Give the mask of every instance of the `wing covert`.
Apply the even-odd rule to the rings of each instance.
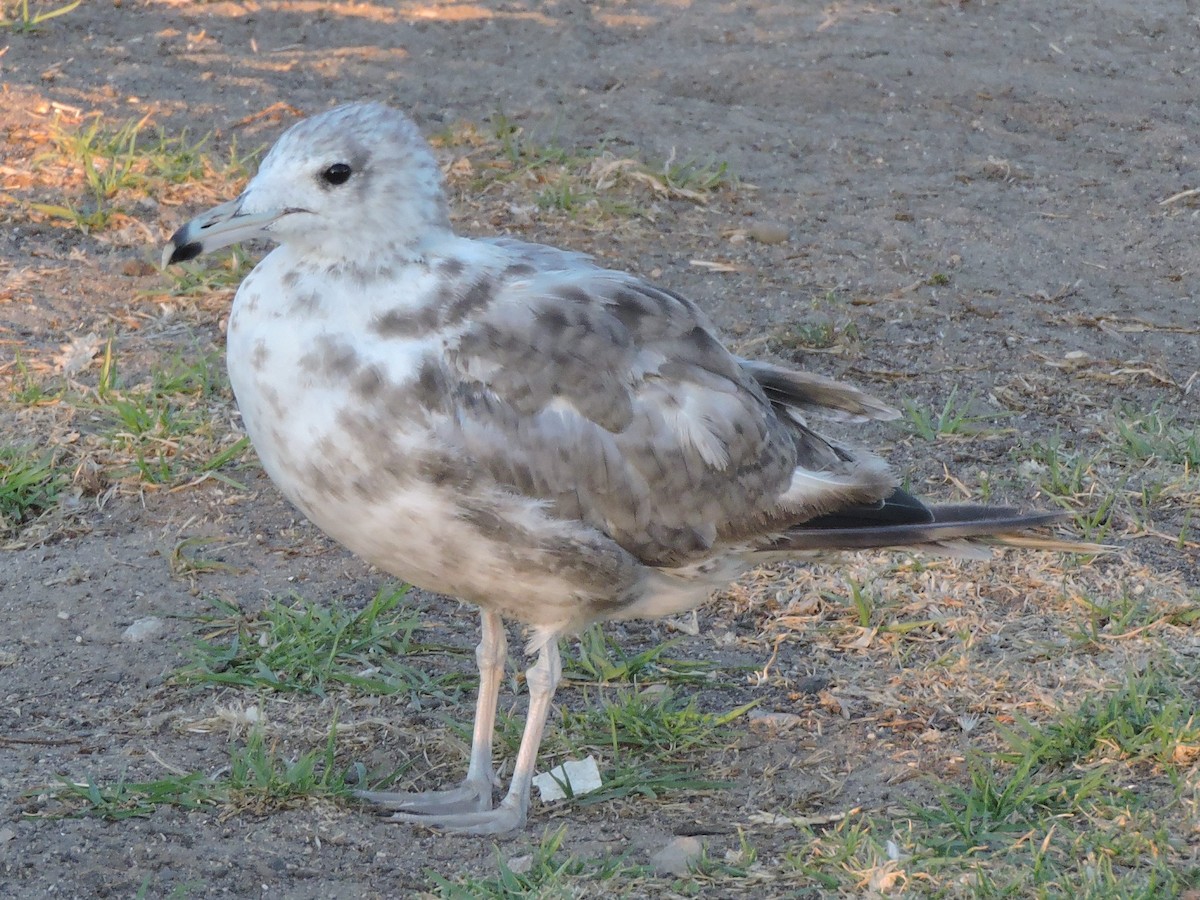
[[[818,475],[817,487],[794,482],[797,465],[816,473],[831,473],[840,495],[862,502],[877,500],[878,487],[854,490],[853,457],[777,411],[751,372],[721,345],[708,318],[692,302],[627,275],[586,265],[574,254],[559,268],[548,267],[543,247],[536,267],[508,266],[515,276],[497,283],[492,299],[446,344],[451,413],[441,435],[495,482],[522,495],[546,501],[558,516],[588,522],[648,564],[676,565],[707,554],[718,541],[748,541],[831,508]],[[509,241],[503,249],[512,252],[523,245]]]

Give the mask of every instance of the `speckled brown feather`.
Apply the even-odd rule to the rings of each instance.
[[[786,412],[789,408],[855,412],[886,410],[860,392],[821,379],[787,378],[785,370],[747,364],[725,351],[706,316],[691,302],[627,275],[590,265],[575,254],[556,256],[552,249],[505,240],[504,250],[529,262],[536,275],[512,265],[493,273],[465,272],[446,290],[451,297],[465,293],[469,279],[490,279],[491,305],[479,307],[458,336],[447,342],[446,364],[451,382],[452,427],[442,434],[495,480],[524,495],[550,501],[557,515],[590,523],[648,565],[675,566],[710,554],[719,543],[741,542],[822,513],[822,506],[782,501],[797,467],[847,478],[843,502],[868,503],[881,499],[891,485],[871,476],[855,486],[855,473],[875,462],[869,453],[848,451],[815,434]],[[776,400],[768,399],[756,376],[769,377]]]

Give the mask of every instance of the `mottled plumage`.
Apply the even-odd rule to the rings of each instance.
[[[523,824],[538,743],[560,668],[556,638],[599,620],[667,614],[691,608],[762,558],[851,548],[943,543],[1043,524],[1054,516],[980,507],[930,508],[895,488],[894,478],[878,457],[820,436],[806,424],[811,414],[849,422],[895,416],[887,406],[847,385],[730,355],[705,314],[691,301],[628,274],[601,268],[583,255],[508,239],[466,239],[451,232],[437,164],[410,120],[376,104],[355,104],[298,123],[279,140],[242,196],[179,228],[164,256],[171,262],[256,236],[279,244],[241,284],[229,321],[228,367],[245,425],[267,472],[289,500],[336,540],[382,569],[419,586],[465,599],[482,609],[481,684],[470,770],[461,788],[421,794],[364,794],[396,811],[394,818],[481,833],[505,831]],[[491,730],[506,645],[501,616],[531,626],[530,713],[510,792],[499,806],[492,806]]]

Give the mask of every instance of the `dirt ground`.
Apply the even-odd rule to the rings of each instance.
[[[221,198],[204,192],[143,198],[115,226],[85,234],[29,205],[64,202],[25,176],[40,163],[25,138],[52,122],[149,120],[169,134],[207,135],[219,151],[268,145],[292,120],[342,101],[374,98],[408,109],[430,136],[506,118],[531,142],[648,161],[691,159],[731,174],[700,201],[669,191],[647,199],[652,214],[624,218],[539,208],[519,184],[481,201],[453,166],[470,153],[452,138],[438,141],[462,231],[511,234],[588,251],[697,299],[743,354],[782,359],[855,382],[895,404],[940,412],[952,394],[988,427],[927,440],[903,424],[860,429],[853,438],[879,445],[916,490],[945,501],[969,496],[1085,512],[1114,497],[1107,557],[1064,563],[1012,552],[992,563],[936,561],[918,570],[875,555],[847,562],[851,577],[878,586],[897,577],[912,608],[960,617],[968,634],[949,629],[912,657],[851,627],[840,570],[770,569],[703,608],[696,636],[656,622],[610,629],[633,650],[679,636],[671,654],[728,665],[724,687],[694,691],[701,708],[722,711],[759,699],[758,711],[800,716],[799,729],[743,728],[742,739],[696,758],[697,769],[726,787],[588,806],[533,807],[527,833],[494,842],[387,824],[353,804],[321,801],[265,810],[161,808],[145,818],[52,817],[57,780],[144,781],[176,772],[219,772],[242,733],[227,711],[257,705],[287,752],[323,747],[333,710],[348,728],[339,761],[434,758],[446,779],[466,760],[446,721],[469,716],[469,694],[445,707],[334,693],[321,697],[180,685],[171,675],[187,661],[216,595],[250,609],[272,595],[362,605],[385,580],[320,536],[279,498],[249,457],[235,472],[244,489],[216,479],[159,486],[119,478],[77,479],[69,523],[10,532],[0,564],[0,896],[405,897],[434,889],[432,876],[489,875],[564,824],[566,852],[644,862],[677,834],[700,834],[716,859],[739,848],[739,829],[769,870],[796,835],[751,820],[758,809],[817,816],[864,808],[885,815],[928,789],[918,774],[953,774],[970,746],[995,747],[997,720],[1049,714],[1081,689],[1115,684],[1133,662],[1166,653],[1187,667],[1200,663],[1195,631],[1157,621],[1134,636],[1068,653],[1081,602],[1131,592],[1153,603],[1198,602],[1200,495],[1194,468],[1119,451],[1120,422],[1150,412],[1187,429],[1200,415],[1199,195],[1199,9],[1185,2],[725,2],[702,0],[271,2],[88,0],[34,32],[0,31],[0,222],[0,366],[11,381],[22,365],[51,367],[64,346],[93,334],[116,342],[129,378],[169,352],[219,357],[228,289],[196,300],[173,297],[155,263],[163,239],[192,214]],[[476,640],[477,616],[452,600],[414,595],[429,640],[466,651]],[[78,443],[87,425],[46,426],[48,411],[5,401],[3,442]],[[1047,490],[1046,444],[1087,463],[1070,496]],[[818,888],[716,881],[705,895],[817,895]],[[931,685],[933,659],[954,645],[969,663]],[[181,567],[174,552],[190,538],[222,567]],[[122,636],[133,621],[161,617],[165,630],[137,644]],[[209,412],[234,436],[238,420],[226,396]],[[684,889],[649,877],[636,891],[649,897]],[[940,725],[968,712],[982,719],[977,730]],[[559,702],[578,708],[588,695],[566,683]],[[470,672],[469,653],[428,663]],[[96,383],[95,358],[77,376]]]

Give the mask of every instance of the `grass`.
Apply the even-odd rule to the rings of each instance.
[[[562,760],[597,755],[601,760],[603,788],[569,801],[586,806],[637,796],[654,800],[664,796],[718,790],[728,786],[725,781],[697,775],[692,762],[697,754],[737,743],[740,734],[731,725],[757,704],[749,703],[720,714],[698,710],[695,698],[678,696],[663,681],[673,677],[671,670],[649,672],[643,664],[646,659],[660,659],[669,642],[636,655],[638,663],[628,669],[605,669],[614,679],[602,681],[598,698],[585,690],[581,709],[563,705],[558,722],[552,718],[539,752],[539,768],[544,771]],[[524,717],[500,711],[497,718],[496,749],[502,759],[512,759],[517,751],[525,724]],[[470,721],[456,719],[449,722],[464,747],[470,742]],[[679,684],[694,683],[693,669],[685,668]],[[653,685],[649,690],[633,688],[634,682]],[[392,779],[384,779],[379,786],[386,787]]]
[[[0,446],[0,535],[14,533],[31,520],[56,506],[60,495],[70,481],[68,472],[55,463],[55,452],[37,450],[22,446]]]
[[[527,866],[521,866],[519,871],[497,851],[495,876],[482,878],[464,877],[452,881],[432,871],[428,872],[434,896],[451,900],[481,900],[487,898],[538,897],[545,898],[583,896],[584,886],[600,882],[624,881],[644,873],[644,868],[628,864],[620,857],[583,860],[562,852],[562,845],[567,832],[566,826],[551,832],[546,832],[531,854]],[[603,888],[594,887],[590,890],[621,890],[618,883]]]
[[[1040,766],[1061,768],[1084,762],[1113,762],[1153,763],[1166,772],[1178,773],[1200,759],[1200,713],[1194,692],[1199,685],[1194,676],[1157,661],[1142,672],[1133,674],[1110,694],[1085,697],[1077,709],[1064,711],[1055,719],[1041,726],[1022,720],[1005,735],[1010,747],[1008,761],[1021,765],[1030,759]]]
[[[78,7],[83,0],[73,0],[58,6],[46,8],[47,4],[41,3],[31,4],[30,0],[6,0],[0,7],[0,29],[7,29],[16,33],[32,33],[41,30],[41,26],[58,17],[68,14]]]
[[[334,689],[360,695],[406,695],[414,702],[461,700],[464,687],[474,687],[474,676],[429,675],[427,665],[410,665],[411,659],[429,651],[412,638],[422,621],[416,610],[405,605],[405,588],[384,587],[361,611],[353,612],[339,605],[321,606],[298,598],[272,600],[260,611],[248,614],[226,601],[214,600],[218,615],[203,618],[206,631],[195,647],[195,661],[175,674],[176,683],[325,696]],[[724,782],[696,775],[690,760],[716,746],[736,744],[739,733],[730,726],[756,704],[748,703],[721,714],[698,711],[694,698],[684,700],[668,690],[650,693],[625,686],[577,712],[566,708],[542,745],[541,767],[550,768],[552,758],[598,754],[606,759],[603,789],[573,800],[586,806],[637,796],[654,800],[663,796],[721,789]],[[509,758],[516,754],[524,718],[500,713],[497,736],[499,752]],[[605,674],[624,680],[646,672],[648,660],[664,659],[665,644],[638,655],[636,664],[605,668]],[[390,774],[362,773],[362,778],[384,788],[407,770],[406,766]],[[462,741],[470,741],[469,722],[454,722]],[[592,640],[590,660],[611,648]],[[683,683],[694,680],[694,669],[683,667]]]
[[[402,694],[421,699],[457,699],[464,681],[453,675],[431,676],[422,665],[410,665],[408,660],[429,650],[412,639],[421,622],[418,612],[406,605],[406,587],[384,587],[358,612],[337,605],[316,604],[297,597],[270,600],[263,609],[248,613],[229,602],[214,598],[217,615],[204,617],[206,633],[196,645],[194,662],[176,673],[178,683],[232,686],[260,691],[307,692],[321,697],[334,688],[379,695]]]
[[[702,205],[719,192],[731,189],[735,183],[725,163],[671,158],[659,164],[647,164],[637,159],[616,154],[609,148],[565,148],[554,139],[540,140],[507,116],[497,112],[486,129],[471,123],[459,123],[431,136],[433,146],[457,154],[449,166],[448,181],[452,188],[461,190],[456,206],[478,204],[480,199],[519,194],[529,197],[544,216],[557,214],[591,227],[629,218],[655,219],[657,201],[676,200]]]
[[[189,537],[178,542],[172,549],[169,559],[170,572],[174,578],[189,577],[211,572],[237,572],[235,567],[218,559],[207,558],[200,553],[204,547],[218,543],[219,539],[207,537]]]
[[[45,815],[55,817],[91,815],[115,821],[148,816],[160,807],[169,806],[185,809],[199,809],[218,804],[220,793],[198,772],[141,782],[132,782],[120,779],[110,784],[101,783],[89,776],[81,781],[62,780],[58,786],[47,789],[44,793],[60,805]]]
[[[842,345],[852,345],[861,338],[857,325],[849,320],[824,318],[805,322],[790,322],[776,327],[770,332],[769,344],[777,353],[792,354],[805,350],[825,350]]]
[[[43,130],[30,130],[16,134],[15,146],[28,151],[20,161],[25,164],[24,190],[5,199],[22,204],[32,217],[62,224],[88,234],[130,225],[142,214],[137,201],[147,198],[174,205],[203,190],[206,200],[222,193],[235,193],[235,186],[246,178],[251,155],[241,155],[235,143],[223,159],[210,151],[208,136],[193,140],[185,133],[173,136],[150,124],[150,114],[112,124],[97,113],[76,122],[51,121]],[[139,242],[151,239],[148,229],[137,229]]]
[[[802,367],[811,367],[811,360],[805,358],[805,353],[811,351],[853,354],[861,353],[862,335],[855,317],[850,313],[850,298],[843,291],[829,290],[812,294],[809,298],[808,309],[770,327],[763,338],[757,338],[754,342],[763,341],[770,352],[786,357],[794,357]]]
[[[63,388],[52,388],[42,379],[33,373],[23,355],[18,352],[13,362],[13,375],[9,382],[9,392],[12,402],[21,407],[31,408],[54,403],[62,398]]]
[[[934,830],[925,838],[940,856],[961,857],[980,852],[1003,851],[1039,822],[1066,816],[1100,793],[1105,773],[1096,769],[1079,774],[1047,774],[1041,771],[1039,759],[1026,756],[1011,768],[999,766],[989,758],[970,762],[966,786],[947,785],[934,808],[914,809],[914,816]]]
[[[744,881],[753,886],[759,879],[755,878],[756,851],[743,838],[740,848],[723,859],[712,858],[705,849],[690,863],[688,875],[663,879],[656,876],[652,867],[636,864],[624,855],[580,858],[563,849],[569,829],[565,826],[544,834],[529,854],[516,860],[507,860],[497,851],[496,875],[488,877],[461,876],[453,881],[433,871],[428,872],[433,896],[450,900],[482,900],[513,897],[566,898],[589,896],[602,891],[607,896],[629,897],[658,896],[669,890],[669,896],[704,896],[715,887],[718,891]]]
[[[340,798],[350,795],[343,772],[336,763],[337,721],[332,722],[325,746],[288,757],[259,725],[249,731],[244,745],[231,747],[228,763],[217,776],[207,777],[199,772],[184,773],[149,781],[128,781],[121,779],[107,785],[89,777],[81,781],[62,780],[59,785],[43,792],[58,805],[39,816],[59,817],[89,815],[116,821],[137,817],[145,817],[164,806],[186,809],[219,808],[224,816],[248,812],[259,814],[320,798]]]
[[[1174,540],[1181,550],[1188,544],[1193,511],[1200,502],[1200,427],[1157,404],[1144,412],[1120,403],[1110,415],[1102,431],[1102,447],[1069,446],[1058,433],[1030,443],[1024,468],[1046,494],[1074,513],[1075,526],[1087,540],[1108,541],[1121,525],[1133,532],[1153,530],[1153,522],[1169,511],[1180,511],[1182,524]]]
[[[940,409],[924,407],[908,400],[904,402],[904,419],[911,432],[918,437],[930,442],[945,438],[971,438],[1000,435],[1004,431],[991,424],[997,419],[1011,414],[1002,412],[994,413],[977,413],[972,411],[977,404],[974,394],[962,398],[956,385],[950,391]]]
[[[1113,418],[1114,431],[1107,436],[1114,452],[1133,464],[1163,463],[1184,468],[1186,472],[1200,467],[1200,423],[1182,421],[1178,414],[1164,409],[1161,404],[1155,404],[1150,410],[1142,412],[1131,406],[1123,404],[1116,409]]]
[[[1095,597],[1080,595],[1078,601],[1086,618],[1077,628],[1068,630],[1067,634],[1081,647],[1094,647],[1135,636],[1145,630],[1162,625],[1189,628],[1200,622],[1200,596],[1181,603],[1171,604],[1153,603],[1144,595],[1135,595],[1131,586],[1127,585],[1111,596]]]
[[[575,752],[610,751],[613,757],[637,756],[662,762],[682,762],[694,751],[736,743],[737,734],[728,726],[758,704],[752,702],[720,714],[698,711],[694,697],[685,699],[670,692],[648,695],[644,692],[623,691],[611,698],[605,698],[597,705],[589,705],[580,711],[562,710],[561,741]]]
[[[114,209],[112,202],[120,192],[140,186],[142,179],[137,170],[139,159],[137,140],[146,120],[131,120],[112,132],[103,132],[98,118],[79,131],[56,128],[52,134],[58,153],[79,167],[83,178],[89,211],[83,212],[73,204],[58,207],[51,204],[35,204],[35,209],[46,214],[71,221],[85,233],[102,228],[107,224]]]
[[[204,297],[215,293],[234,291],[259,260],[238,244],[225,251],[215,262],[211,258],[202,263],[181,263],[170,266],[163,273],[171,284],[169,297]]]
[[[632,684],[636,685],[706,683],[713,682],[720,666],[708,661],[669,657],[666,652],[678,641],[668,640],[631,654],[600,625],[594,625],[581,634],[574,652],[568,647],[564,653],[564,678],[569,681],[599,684]]]
[[[711,689],[719,686],[719,678],[733,672],[712,662],[671,658],[666,653],[677,641],[669,640],[630,654],[596,625],[581,634],[576,654],[565,653],[563,694],[569,682],[584,687],[582,708],[563,705],[559,722],[552,724],[542,746],[539,765],[542,770],[552,767],[555,759],[581,758],[595,753],[603,760],[602,788],[574,800],[580,804],[591,805],[636,796],[653,799],[682,792],[718,790],[728,785],[719,779],[697,777],[690,762],[696,753],[736,744],[739,734],[731,726],[757,704],[752,702],[722,713],[703,712],[696,707],[696,697],[679,695],[674,689],[706,685]],[[497,741],[508,756],[516,754],[524,724],[523,717],[500,714]],[[461,738],[470,739],[465,725],[459,725]]]
[[[69,482],[71,471],[86,473],[78,482],[83,494],[104,492],[113,484],[140,489],[174,488],[213,479],[237,490],[246,490],[233,474],[249,462],[249,439],[231,427],[227,410],[231,397],[220,353],[197,346],[170,350],[163,354],[118,352],[115,339],[102,341],[91,334],[100,350],[75,369],[64,371],[57,365],[17,358],[8,369],[7,413],[16,426],[3,460],[4,478],[0,491],[0,511],[8,531],[19,530]],[[51,451],[17,453],[17,430],[29,425],[42,431]],[[127,360],[148,368],[123,373]]]
[[[244,435],[222,435],[223,428],[213,420],[212,407],[230,396],[221,362],[214,353],[190,358],[177,355],[150,372],[148,380],[125,386],[118,370],[118,358],[111,340],[106,343],[101,357],[93,399],[76,405],[91,412],[98,439],[106,443],[114,463],[111,477],[115,480],[131,479],[147,485],[169,485],[210,475],[241,456],[250,446]],[[217,475],[233,486],[241,487],[234,479]]]
[[[1097,482],[1096,467],[1100,455],[1073,452],[1063,444],[1061,435],[1055,434],[1044,441],[1036,440],[1031,443],[1028,452],[1032,463],[1030,472],[1038,476],[1039,487],[1052,497],[1071,500],[1092,494],[1092,486]]]
[[[421,619],[404,604],[405,588],[384,588],[359,612],[315,605],[296,598],[271,601],[261,612],[248,615],[225,601],[213,601],[219,614],[202,620],[207,632],[197,644],[195,662],[176,673],[176,683],[325,696],[334,689],[369,695],[407,694],[415,699],[459,699],[461,681],[454,676],[430,676],[405,661],[424,650],[412,640]],[[694,698],[682,699],[669,691],[650,693],[623,687],[614,695],[578,711],[565,710],[543,746],[543,769],[553,756],[599,754],[608,758],[602,789],[572,801],[584,806],[636,797],[654,800],[664,796],[710,791],[724,787],[724,783],[697,775],[691,761],[716,746],[736,744],[739,735],[732,725],[756,704],[748,703],[721,714],[698,711]],[[345,780],[335,765],[336,722],[324,748],[286,760],[269,744],[259,724],[251,730],[245,747],[233,752],[226,776],[213,780],[192,773],[146,782],[65,781],[52,795],[66,810],[55,814],[94,814],[113,819],[147,815],[162,804],[191,809],[207,806],[260,811],[304,797],[337,796],[346,792]],[[502,753],[515,754],[524,720],[501,713],[497,738]],[[363,770],[357,780],[378,780]],[[380,782],[380,788],[401,772],[394,772]],[[660,658],[663,647],[654,648],[653,658]],[[461,736],[470,739],[465,724]]]
[[[917,895],[961,897],[1171,897],[1200,884],[1200,867],[1188,858],[1186,842],[1170,824],[1187,796],[1186,778],[1200,751],[1194,705],[1195,675],[1154,665],[1111,693],[1086,697],[1076,709],[1064,709],[1041,724],[1023,720],[1003,733],[1005,747],[969,758],[965,781],[934,779],[935,795],[923,805],[910,804],[908,819],[861,814],[846,817],[828,829],[802,828],[802,840],[783,855],[788,865],[814,887],[830,891],[862,889],[915,891]]]

